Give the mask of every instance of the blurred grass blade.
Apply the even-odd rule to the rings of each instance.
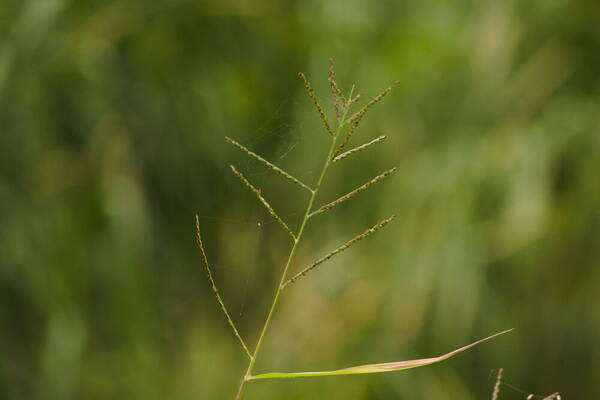
[[[438,357],[422,359],[365,365],[336,370],[330,371],[307,372],[285,373],[269,373],[254,375],[246,379],[250,380],[277,378],[296,378],[318,376],[331,376],[389,372],[403,370],[425,366],[440,362],[448,359],[464,351],[484,342],[513,330],[509,329],[495,334],[467,345]]]

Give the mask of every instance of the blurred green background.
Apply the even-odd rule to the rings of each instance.
[[[223,141],[229,135],[308,182],[314,182],[326,150],[326,136],[296,73],[304,70],[321,96],[327,96],[327,58],[335,58],[340,86],[347,90],[353,85],[368,99],[397,79],[403,83],[367,116],[353,142],[354,146],[384,133],[389,140],[332,168],[319,203],[336,198],[387,168],[398,166],[396,174],[333,211],[315,218],[292,266],[296,271],[393,212],[399,216],[392,224],[320,268],[284,294],[256,372],[332,369],[359,364],[434,356],[497,331],[513,327],[517,330],[437,366],[390,374],[257,382],[249,385],[248,399],[489,399],[496,369],[504,366],[506,382],[539,396],[559,391],[565,399],[592,399],[600,395],[600,134],[600,3],[594,0],[484,1],[331,1],[169,0],[146,1],[2,0],[0,10],[0,399],[232,399],[247,362],[209,290],[194,241],[193,214],[201,214],[206,248],[223,296],[248,343],[254,345],[290,244],[287,237],[227,168],[232,162],[265,193],[279,212],[296,227],[306,194]],[[524,399],[527,395],[506,387],[500,399]]]

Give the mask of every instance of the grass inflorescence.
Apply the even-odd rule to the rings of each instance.
[[[318,207],[313,205],[330,166],[350,158],[358,152],[366,149],[384,140],[386,136],[380,136],[366,143],[349,150],[343,151],[354,135],[368,111],[396,87],[398,82],[392,84],[355,112],[351,113],[351,107],[361,99],[360,94],[354,94],[354,86],[345,95],[337,83],[333,61],[330,60],[328,79],[335,118],[335,124],[331,123],[310,82],[302,72],[299,75],[323,125],[325,133],[330,137],[329,148],[320,169],[317,180],[312,187],[267,160],[233,139],[225,137],[226,142],[234,146],[301,188],[310,192],[300,224],[295,230],[278,215],[259,189],[249,182],[242,172],[232,165],[231,169],[241,182],[253,192],[272,217],[293,240],[278,283],[274,290],[273,299],[254,348],[250,351],[231,318],[219,292],[211,272],[201,239],[199,219],[196,215],[196,236],[205,270],[215,296],[229,324],[249,359],[245,374],[241,380],[236,396],[236,400],[243,398],[249,382],[259,379],[276,378],[295,378],[307,376],[323,376],[359,374],[398,371],[433,364],[447,359],[476,345],[506,332],[501,332],[467,345],[438,357],[387,363],[363,365],[331,371],[309,372],[272,372],[256,374],[254,370],[255,364],[259,356],[273,316],[277,308],[281,294],[288,285],[304,277],[307,273],[376,232],[394,220],[394,215],[382,220],[349,240],[290,277],[290,268],[306,227],[311,218],[333,208],[360,193],[394,172],[396,168],[388,169],[360,186],[335,200]]]

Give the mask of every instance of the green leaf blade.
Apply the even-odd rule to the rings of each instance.
[[[286,372],[277,372],[254,375],[247,378],[249,380],[284,378],[298,378],[307,377],[328,376],[351,375],[357,374],[378,373],[398,371],[421,367],[437,363],[448,359],[477,345],[513,330],[514,329],[508,329],[477,341],[437,357],[403,361],[382,363],[369,364],[330,371],[302,372],[284,373]]]

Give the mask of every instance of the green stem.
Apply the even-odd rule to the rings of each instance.
[[[330,165],[335,151],[337,138],[343,127],[347,112],[347,109],[339,122],[338,127],[332,139],[330,148],[316,184],[311,195],[298,232],[295,236],[295,240],[288,257],[279,283],[276,288],[275,294],[268,314],[259,337],[245,374],[240,384],[235,400],[240,400],[243,398],[249,378],[252,376],[253,369],[261,349],[264,340],[279,300],[282,289],[287,277],[288,271],[309,218],[315,200],[319,191],[321,184]]]

